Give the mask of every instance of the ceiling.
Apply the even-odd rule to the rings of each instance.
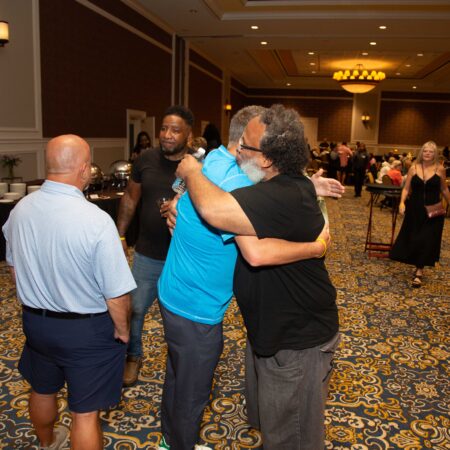
[[[331,89],[341,89],[331,77],[335,70],[353,68],[358,64],[363,64],[365,68],[383,70],[387,78],[382,84],[382,90],[450,93],[450,0],[205,0],[127,0],[141,5],[148,16],[166,29],[188,40],[191,47],[229,73],[248,88]],[[256,30],[251,29],[252,24],[258,26]]]

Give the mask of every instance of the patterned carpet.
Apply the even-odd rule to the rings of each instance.
[[[426,270],[423,288],[414,290],[410,287],[412,268],[386,259],[367,258],[364,247],[368,213],[368,194],[364,192],[362,198],[353,198],[352,187],[340,201],[327,200],[334,243],[327,259],[327,265],[337,290],[343,340],[337,359],[326,412],[326,449],[336,450],[421,449],[450,450],[450,397],[449,374],[450,342],[448,269],[450,260],[449,218],[445,226],[440,267]],[[116,409],[101,414],[106,449],[128,450],[156,448],[160,438],[159,414],[165,355],[163,332],[158,309],[154,304],[148,315],[145,325],[145,363],[137,386],[123,390],[123,399]],[[217,450],[262,449],[262,442],[259,433],[247,428],[243,392],[243,351],[245,336],[237,306],[234,302],[227,312],[224,330],[226,339],[224,353],[217,369],[210,405],[205,412],[201,435],[202,442]],[[20,328],[20,309],[15,298],[15,291],[7,275],[6,266],[0,266],[0,297],[3,301],[0,316],[0,449],[35,449],[37,442],[30,425],[27,409],[28,387],[18,374],[16,366],[23,340]],[[375,235],[385,240],[390,231],[390,211],[377,208],[375,212]],[[71,424],[65,397],[61,395],[59,404],[63,424]]]

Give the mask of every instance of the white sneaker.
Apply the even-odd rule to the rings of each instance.
[[[54,429],[54,433],[55,441],[50,445],[45,447],[41,446],[40,445],[40,450],[62,450],[66,443],[67,443],[69,436],[69,429],[63,426],[58,426]]]

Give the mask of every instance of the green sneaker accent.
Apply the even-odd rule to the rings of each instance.
[[[164,436],[163,436],[159,444],[158,449],[159,450],[170,450],[170,446],[166,443]]]

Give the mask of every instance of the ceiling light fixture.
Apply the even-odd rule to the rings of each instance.
[[[312,52],[308,52],[308,55],[314,55],[315,53],[311,51]]]
[[[378,27],[380,28],[379,29],[383,30],[387,29],[387,27],[383,25],[382,25]]]
[[[291,86],[291,83],[286,83],[286,86]]]
[[[417,89],[417,86],[412,86],[413,89]]]
[[[315,66],[315,63],[313,62],[310,63],[311,66]]]
[[[0,47],[2,47],[9,42],[9,23],[5,21],[0,21]]]
[[[376,46],[377,44],[377,43],[373,41],[369,43],[371,44],[369,45]]]
[[[260,44],[262,45],[266,45],[269,43],[266,41],[261,41]]]
[[[423,53],[417,53],[417,56],[421,57],[424,56]]]
[[[368,54],[368,52],[363,52],[362,54],[363,56],[367,56]]]
[[[256,30],[260,29],[258,28],[260,27],[256,25],[252,25],[251,28],[251,29]]]
[[[386,77],[384,72],[375,70],[369,71],[365,69],[362,64],[357,64],[355,69],[349,70],[351,69],[336,71],[333,75],[333,79],[337,81],[341,86],[345,90],[352,93],[357,94],[367,93],[376,87],[380,81],[384,80]]]

